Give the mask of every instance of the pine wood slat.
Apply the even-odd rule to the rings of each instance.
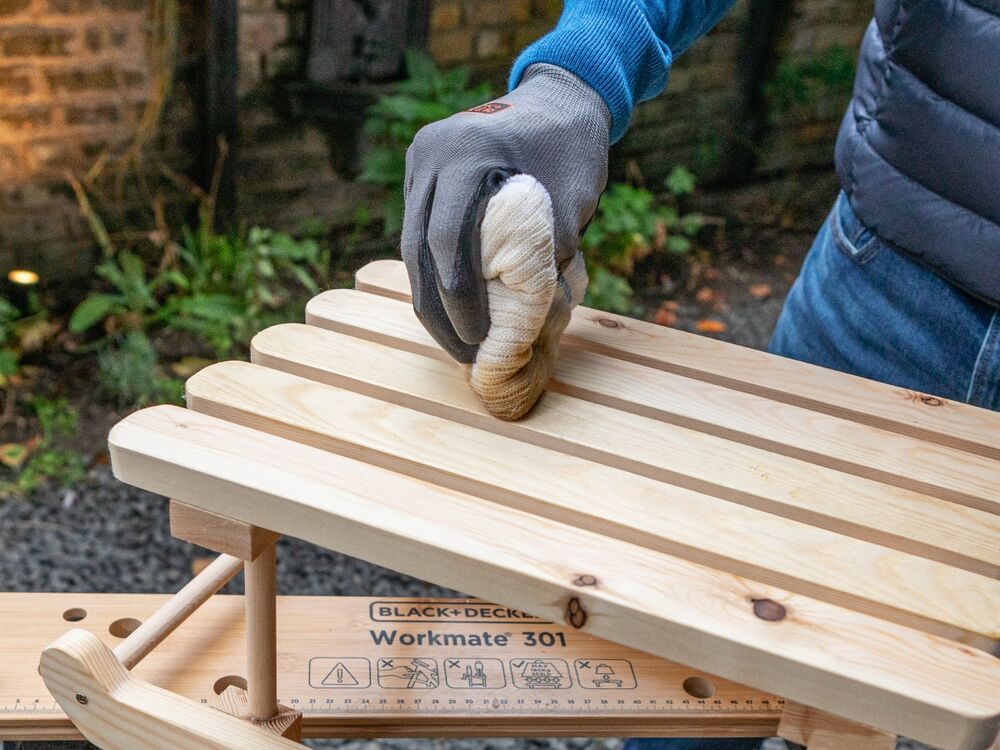
[[[324,546],[548,618],[568,618],[586,632],[760,688],[889,731],[906,734],[944,748],[983,748],[995,737],[1000,713],[1000,670],[994,657],[945,639],[762,584],[398,474],[385,469],[180,408],[156,407],[133,414],[115,426],[110,436],[113,469],[120,480],[155,492],[184,498],[191,505]],[[763,598],[782,604],[788,615],[775,622],[753,614]]]
[[[288,324],[262,331],[252,342],[252,358],[257,363],[369,395],[475,427],[598,462],[676,486],[722,498],[947,563],[993,573],[997,564],[997,517],[949,503],[690,430],[556,393],[548,393],[528,417],[518,422],[503,422],[488,416],[464,381],[460,370],[452,364],[311,326]],[[996,599],[997,582],[976,576],[995,601],[978,605],[988,608],[969,630],[995,637],[1000,619]]]
[[[575,310],[565,336],[574,344],[619,358],[785,402],[990,457],[1000,460],[1000,414],[968,405],[842,373],[634,319],[582,307]],[[409,286],[404,266],[400,261],[376,261],[362,268],[356,276],[356,289],[408,301]]]
[[[573,347],[563,347],[549,389],[741,442],[1000,515],[1000,461],[759,396]],[[307,323],[448,361],[447,356],[418,322],[410,305],[393,298],[349,290],[334,290],[315,297],[307,307]]]
[[[197,411],[362,460],[480,497],[819,598],[906,623],[918,622],[932,631],[952,635],[950,613],[965,610],[968,602],[983,602],[986,616],[999,615],[1000,584],[941,564],[687,490],[671,487],[650,479],[278,371],[237,361],[209,366],[188,380],[186,387],[188,406]],[[973,619],[964,613],[955,619],[963,633]]]

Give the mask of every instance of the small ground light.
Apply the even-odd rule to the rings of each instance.
[[[8,280],[14,283],[27,286],[37,284],[39,280],[39,275],[33,271],[25,269],[12,269],[7,275]]]

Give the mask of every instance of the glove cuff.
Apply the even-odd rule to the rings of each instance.
[[[519,93],[529,93],[534,96],[540,96],[554,106],[569,111],[580,112],[583,117],[603,123],[605,129],[609,134],[612,122],[611,113],[603,98],[591,87],[580,78],[566,69],[547,63],[537,63],[528,67],[515,91]]]

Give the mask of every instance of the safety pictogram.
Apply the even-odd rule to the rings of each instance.
[[[309,685],[315,688],[334,689],[367,688],[371,686],[371,667],[368,659],[355,657],[315,657],[309,661]]]

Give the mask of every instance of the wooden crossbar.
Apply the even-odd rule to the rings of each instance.
[[[402,264],[379,262],[360,271],[356,291],[330,291],[309,302],[306,325],[277,325],[254,337],[251,363],[219,363],[199,372],[185,385],[189,409],[155,407],[131,415],[113,429],[110,440],[113,470],[121,480],[175,498],[171,522],[178,536],[248,560],[248,693],[229,686],[218,702],[232,717],[261,719],[278,748],[298,733],[300,706],[283,704],[281,624],[274,621],[273,539],[290,535],[530,613],[566,633],[594,636],[784,698],[777,732],[811,747],[886,749],[898,733],[950,750],[982,750],[994,740],[1000,720],[1000,574],[1000,414],[585,308],[575,310],[553,378],[538,406],[521,422],[499,422],[484,411],[456,368],[415,320]],[[141,724],[141,705],[117,703],[112,683],[127,685],[130,697],[147,689],[113,670],[90,674],[113,657],[90,633],[75,633],[58,640],[42,657],[43,675],[69,701],[67,675],[92,676],[97,694]],[[404,690],[434,680],[430,653],[414,640]],[[531,690],[559,691],[559,678],[542,666],[531,666]],[[168,739],[185,731],[168,714],[149,713]],[[588,678],[600,690],[621,682],[609,665]],[[488,680],[489,654],[463,672],[471,682]],[[336,683],[351,671],[343,651],[328,671]],[[677,734],[712,732],[680,722]],[[210,715],[188,704],[189,715],[211,722]],[[456,736],[470,725],[465,717],[450,726]],[[490,716],[504,704],[485,698]],[[70,705],[81,721],[94,718]]]

